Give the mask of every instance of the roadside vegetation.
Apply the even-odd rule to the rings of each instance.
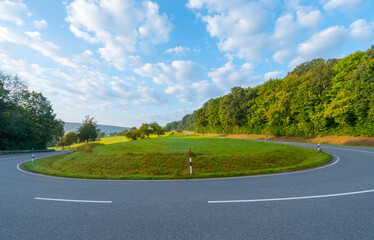
[[[359,51],[341,59],[316,59],[301,64],[295,68],[282,79],[273,79],[253,88],[234,87],[229,94],[215,99],[211,99],[191,114],[186,115],[179,121],[175,121],[166,125],[166,131],[178,129],[200,133],[235,134],[256,134],[310,138],[325,136],[374,136],[374,45],[365,52]]]
[[[63,125],[63,121],[56,119],[56,115],[53,111],[51,103],[39,92],[29,90],[26,84],[17,76],[4,73],[0,70],[0,150],[19,150],[46,149],[49,142],[56,141],[64,134]]]
[[[59,150],[67,148],[69,149],[73,149],[90,142],[93,143],[111,144],[114,143],[125,142],[131,140],[143,139],[147,138],[158,137],[165,135],[164,129],[156,122],[147,123],[143,123],[140,128],[133,127],[128,130],[126,129],[118,133],[113,133],[109,134],[109,137],[102,133],[93,117],[87,115],[83,121],[77,132],[71,131],[67,133],[57,142],[56,147],[51,147],[51,149]]]
[[[95,143],[86,144],[78,147],[76,152],[37,160],[33,162],[28,162],[23,166],[30,171],[66,177],[108,179],[170,179],[193,178],[220,177],[241,176],[298,170],[317,166],[327,163],[330,158],[328,154],[314,150],[285,145],[262,142],[257,142],[199,136],[172,135],[172,136],[153,138],[106,145]],[[189,174],[189,160],[192,156],[193,168],[193,174]]]
[[[321,144],[344,145],[351,146],[374,147],[374,137],[350,136],[326,136],[311,138],[300,137],[290,136],[275,136],[271,135],[251,134],[222,134],[207,133],[203,134],[197,134],[202,135],[213,137],[219,137],[239,139],[265,140],[271,141],[290,142],[308,143]]]

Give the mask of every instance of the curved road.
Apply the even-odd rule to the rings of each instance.
[[[18,164],[31,158],[30,154],[0,156],[0,239],[374,239],[374,148],[366,148],[335,146],[321,146],[324,151],[334,155],[333,162],[322,168],[292,173],[238,178],[207,180],[152,181],[117,181],[66,179],[28,174],[17,169]],[[52,153],[36,153],[36,158],[44,157]],[[315,148],[315,145],[293,143],[296,145]]]

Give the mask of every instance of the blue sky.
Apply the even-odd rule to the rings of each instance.
[[[253,87],[273,78],[281,78],[300,63],[317,58],[340,58],[359,50],[365,50],[374,44],[374,0],[320,0],[314,1],[292,0],[260,0],[256,1],[236,0],[227,1],[219,0],[167,0],[151,1],[119,0],[29,1],[15,0],[11,1],[0,1],[0,69],[8,73],[16,74],[28,83],[30,89],[42,92],[51,102],[58,118],[71,122],[79,122],[88,114],[92,116],[101,124],[124,126],[138,126],[144,122],[157,121],[163,125],[170,121],[177,120],[196,109],[209,99],[224,95],[234,86]]]

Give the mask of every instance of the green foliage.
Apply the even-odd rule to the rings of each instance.
[[[166,134],[165,133],[165,132],[163,128],[156,122],[151,122],[149,125],[149,126],[151,129],[151,133],[158,135],[158,136]]]
[[[156,122],[152,122],[149,124],[144,122],[138,130],[136,127],[132,127],[130,130],[125,132],[125,136],[130,140],[137,140],[138,138],[143,139],[146,137],[149,138],[150,135],[153,134],[160,136],[161,135],[165,135],[165,130]]]
[[[301,64],[294,69],[283,79],[270,80],[257,87],[244,89],[240,87],[234,87],[229,94],[218,98],[209,100],[203,107],[186,116],[180,121],[168,123],[165,128],[169,131],[179,129],[184,130],[193,130],[198,133],[242,133],[269,134],[277,136],[289,136],[312,137],[328,135],[374,136],[374,45],[365,52],[358,51],[342,59],[330,59],[326,61],[322,59],[317,59]],[[193,129],[191,129],[191,121],[193,125]]]
[[[131,140],[137,140],[138,136],[137,130],[135,129],[131,129],[131,130],[125,133],[125,137]]]
[[[50,103],[42,94],[34,91],[29,91],[24,83],[17,77],[0,72],[0,150],[7,150],[38,149],[46,149],[48,142],[55,142],[64,135],[63,124],[62,120],[57,120]]]
[[[75,143],[77,143],[78,139],[78,137],[77,133],[73,132],[68,132],[64,137],[63,141],[65,142],[67,146],[69,146]]]
[[[92,116],[92,118],[88,115],[86,115],[86,116],[81,127],[79,127],[78,132],[78,137],[80,142],[84,142],[93,141],[97,138],[98,134],[97,123],[94,119]]]
[[[98,146],[104,146],[104,144],[98,143],[89,143],[87,144],[82,145],[78,147],[77,146],[77,151],[80,152],[86,153],[91,152],[94,150],[92,149]]]

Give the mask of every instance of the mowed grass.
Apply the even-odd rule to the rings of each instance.
[[[77,152],[37,160],[25,164],[25,168],[32,171],[59,176],[83,178],[112,179],[170,179],[193,178],[226,177],[273,173],[297,170],[318,166],[326,163],[331,159],[328,154],[314,150],[272,143],[198,136],[167,136],[107,145],[94,144],[80,147]],[[189,159],[192,155],[193,169],[193,174],[189,174]],[[188,153],[191,146],[192,153]]]

